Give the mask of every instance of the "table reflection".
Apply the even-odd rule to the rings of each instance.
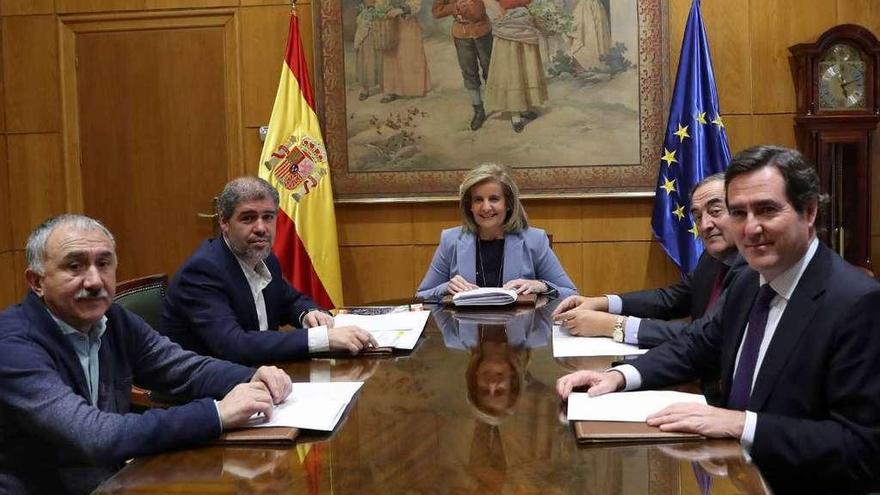
[[[691,445],[578,445],[555,393],[555,380],[569,368],[585,365],[601,368],[609,366],[612,358],[595,361],[559,360],[552,358],[551,323],[552,305],[485,311],[434,308],[421,340],[413,351],[379,359],[339,358],[280,364],[296,381],[365,380],[365,384],[332,434],[304,432],[299,441],[310,445],[281,449],[207,447],[137,459],[98,490],[105,493],[298,493],[419,494],[548,493],[621,494],[764,493],[761,486],[740,481],[740,471],[761,480],[755,469],[738,454],[722,462],[699,458],[708,452],[692,450]],[[738,443],[730,441],[719,444],[738,449]]]

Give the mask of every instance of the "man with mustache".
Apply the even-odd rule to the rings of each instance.
[[[685,333],[641,356],[630,365],[619,366],[605,372],[579,371],[559,378],[556,391],[566,399],[574,387],[586,386],[592,396],[620,390],[663,388],[687,381],[710,366],[720,368],[722,407],[693,404],[674,404],[649,416],[647,423],[666,431],[694,432],[705,436],[738,439],[776,493],[825,493],[860,492],[880,484],[880,349],[880,285],[818,241],[815,224],[820,198],[817,172],[798,151],[774,146],[758,146],[739,153],[728,167],[725,178],[729,218],[727,228],[749,265],[728,288],[723,304],[702,332]]]
[[[23,301],[0,314],[0,493],[88,493],[131,458],[187,446],[216,438],[222,431],[244,425],[254,413],[272,414],[272,406],[284,400],[291,391],[290,377],[275,367],[250,368],[186,352],[153,330],[140,318],[112,302],[117,262],[114,238],[98,221],[81,215],[62,215],[48,220],[34,230],[27,242],[27,279],[30,289]],[[192,402],[166,409],[153,409],[143,414],[129,414],[132,383],[169,393]]]
[[[313,300],[294,289],[282,276],[279,261],[272,252],[279,198],[277,190],[266,181],[255,177],[240,177],[227,183],[217,200],[221,237],[205,241],[178,271],[169,286],[162,313],[162,332],[186,349],[240,363],[273,362],[307,358],[311,352],[342,351],[355,354],[366,346],[376,346],[376,342],[369,333],[356,326],[333,327],[333,317],[319,308]],[[306,328],[287,332],[275,331],[285,325]]]
[[[705,178],[694,186],[691,195],[691,213],[705,249],[695,269],[676,284],[662,288],[596,297],[571,296],[562,301],[553,314],[554,319],[573,335],[610,337],[617,341],[650,348],[674,338],[689,325],[684,321],[665,321],[688,317],[697,321],[712,307],[723,291],[745,265],[732,239],[724,233],[722,227],[728,216],[725,203],[724,174],[720,173]],[[690,328],[700,328],[701,322]]]

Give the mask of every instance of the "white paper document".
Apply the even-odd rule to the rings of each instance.
[[[376,315],[339,314],[334,318],[336,326],[356,325],[372,334],[380,347],[392,347],[400,349],[409,350],[414,348],[425,327],[430,311],[407,311]]]
[[[247,425],[254,427],[264,427],[281,426],[315,430],[332,431],[355,394],[364,382],[306,382],[304,383],[293,383],[292,391],[285,401],[275,406],[271,420],[266,421],[261,417],[252,418],[252,423]]]
[[[513,304],[517,299],[517,292],[513,290],[493,287],[486,287],[460,292],[454,295],[452,299],[455,306],[485,306],[506,305]]]
[[[639,349],[638,346],[615,342],[611,339],[606,337],[587,337],[573,336],[559,326],[554,324],[552,333],[553,349],[553,357],[601,356],[616,356],[637,355],[645,353],[648,349]]]
[[[568,399],[567,415],[569,421],[583,420],[600,421],[644,422],[648,416],[674,403],[687,402],[706,404],[705,396],[675,391],[632,391],[630,392],[618,392],[592,397],[585,393],[571,393]]]

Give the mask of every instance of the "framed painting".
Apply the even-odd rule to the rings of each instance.
[[[316,93],[337,201],[412,201],[455,197],[463,173],[484,161],[510,166],[524,195],[558,197],[652,194],[659,154],[662,141],[666,84],[665,15],[660,0],[315,0],[315,43]]]

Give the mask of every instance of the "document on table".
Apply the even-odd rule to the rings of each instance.
[[[455,294],[452,299],[454,305],[459,306],[488,306],[507,305],[516,303],[518,295],[515,290],[492,287],[484,287],[460,292]]]
[[[335,318],[335,326],[357,325],[372,334],[380,347],[392,347],[400,349],[409,350],[414,348],[425,327],[430,311],[407,311],[376,315],[339,314]]]
[[[293,383],[292,391],[285,401],[274,407],[271,420],[266,421],[261,417],[253,417],[247,427],[294,427],[302,429],[329,431],[333,430],[353,397],[363,384],[363,382],[306,382],[304,383]]]
[[[553,349],[553,357],[601,356],[616,356],[637,355],[645,353],[648,349],[640,349],[634,345],[615,342],[611,339],[606,337],[587,337],[573,336],[559,326],[554,324],[552,333]]]
[[[674,391],[633,391],[610,393],[591,398],[587,393],[571,393],[568,399],[567,415],[569,421],[609,421],[632,422],[645,422],[648,416],[672,404],[680,402],[692,402],[706,405],[705,397],[701,395]]]

